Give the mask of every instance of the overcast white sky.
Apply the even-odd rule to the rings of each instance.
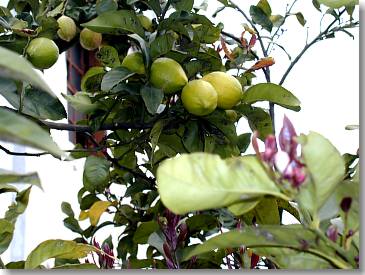
[[[284,113],[293,121],[298,133],[306,133],[310,130],[316,131],[327,137],[342,153],[347,152],[353,153],[357,150],[359,137],[358,131],[345,131],[345,125],[359,123],[359,40],[358,29],[354,29],[355,41],[344,34],[338,34],[336,38],[320,42],[307,52],[289,76],[283,86],[294,93],[302,101],[302,111],[296,113],[276,106],[277,125],[280,125]],[[26,216],[25,235],[24,256],[42,241],[52,238],[59,238],[70,239],[76,236],[64,227],[62,221],[64,217],[59,207],[62,201],[72,202],[78,216],[77,192],[82,184],[82,175],[83,161],[61,162],[48,156],[39,158],[26,158],[25,163],[25,171],[38,171],[44,188],[44,192],[35,188],[32,192]],[[280,41],[294,58],[304,45],[308,26],[309,39],[313,38],[319,31],[320,14],[311,6],[311,1],[305,0],[299,0],[293,11],[301,11],[307,20],[307,27],[301,27],[294,16],[290,18],[287,24],[289,31],[282,36]],[[66,68],[63,54],[58,62],[50,69],[45,71],[46,80],[57,94],[66,93]],[[219,15],[214,22],[224,21],[226,31],[239,36],[242,30],[241,24],[245,22],[240,14],[231,10],[226,10]],[[273,82],[277,83],[289,64],[288,59],[278,49],[272,53],[277,63],[271,68]],[[52,135],[62,149],[69,149],[73,146],[68,140],[68,132],[53,131]],[[286,1],[270,1],[274,14],[284,14]],[[6,156],[0,151],[2,161],[1,168],[11,169],[13,164],[13,158]],[[219,5],[214,1],[210,0],[208,13],[216,9]],[[247,131],[247,123],[243,121],[239,124],[239,132]],[[258,1],[244,1],[245,5],[240,5],[247,11],[250,4],[254,4]],[[8,252],[3,260],[7,262],[10,256]],[[264,81],[260,71],[258,81]],[[5,0],[0,0],[0,4],[4,5]],[[3,98],[0,102],[3,105]]]

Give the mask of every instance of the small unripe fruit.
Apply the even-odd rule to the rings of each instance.
[[[149,32],[153,32],[152,20],[148,17],[142,14],[138,14],[137,16],[143,28]]]
[[[232,122],[236,122],[238,117],[237,112],[233,110],[225,110],[226,115],[228,119]]]
[[[47,69],[54,65],[58,59],[59,54],[59,50],[57,46],[52,39],[41,37],[40,38],[36,38],[31,41],[26,49],[27,59],[32,63],[35,68],[42,69]]]
[[[181,98],[183,105],[188,112],[197,116],[203,116],[207,115],[211,113],[215,110],[217,106],[217,102],[218,98],[217,93],[214,88],[210,83],[200,79],[196,80],[189,81],[187,85],[182,90]]]
[[[81,31],[80,36],[80,43],[83,48],[90,51],[97,49],[101,44],[102,42],[102,34],[92,31],[89,29],[85,28]]]
[[[68,42],[72,40],[75,36],[77,31],[76,25],[73,19],[67,16],[62,15],[57,21],[59,26],[59,28],[57,32],[58,36],[63,40]]]
[[[230,109],[238,103],[241,99],[243,92],[242,87],[239,81],[234,77],[226,73],[222,72],[213,72],[204,76],[202,80],[208,81],[214,87],[217,92],[218,96],[218,107],[224,109]]]
[[[141,75],[145,74],[145,67],[143,59],[142,53],[138,52],[134,52],[126,56],[123,60],[121,65],[131,71]]]
[[[187,76],[186,76],[185,72],[179,63],[172,59],[163,57],[157,59],[152,63],[151,68],[150,77],[150,81],[153,86],[162,90],[166,94],[172,94],[180,90],[187,84],[188,80]]]

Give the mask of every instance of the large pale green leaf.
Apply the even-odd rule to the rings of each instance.
[[[8,221],[4,219],[0,219],[0,255],[7,249],[10,244],[11,241],[13,236],[14,226],[13,224]]]
[[[319,134],[311,131],[310,134],[306,136],[302,135],[298,139],[302,147],[302,154],[303,160],[306,166],[308,175],[307,180],[300,189],[299,200],[302,205],[313,214],[317,214],[317,212],[324,204],[334,191],[345,175],[345,164],[341,155],[335,147],[325,138]]]
[[[57,97],[51,96],[46,92],[42,90],[30,87],[26,87],[24,95],[22,113],[41,119],[59,120],[67,117],[67,115],[64,107]],[[12,80],[8,79],[0,78],[0,93],[14,108],[19,109],[20,97],[15,84]]]
[[[248,156],[223,160],[219,156],[205,153],[194,153],[192,154],[184,154],[178,157],[164,161],[158,168],[157,173],[158,190],[160,194],[162,202],[172,211],[177,214],[182,214],[192,211],[223,207],[242,201],[248,200],[265,195],[270,195],[279,197],[288,200],[287,196],[281,193],[279,189],[276,185],[268,176],[255,156]]]
[[[25,263],[25,269],[35,269],[46,260],[53,258],[73,259],[77,259],[82,258],[88,256],[86,255],[95,250],[96,249],[92,246],[84,244],[80,244],[73,241],[69,241],[65,240],[56,239],[54,240],[48,240],[43,242],[36,247],[28,256]]]
[[[345,6],[352,6],[360,4],[358,0],[318,0],[318,3],[323,4],[333,9],[337,9],[342,7]]]
[[[64,154],[57,145],[52,139],[49,134],[38,125],[32,121],[27,119],[20,115],[8,110],[0,108],[0,140],[8,141],[20,144],[27,145],[39,149],[47,151],[57,156],[64,156]]]
[[[38,174],[34,172],[33,173],[21,174],[11,171],[5,170],[0,168],[0,186],[5,183],[10,183],[14,184],[18,183],[22,184],[26,183],[37,186],[42,189],[41,183]]]
[[[55,96],[48,85],[46,83],[38,74],[34,69],[32,65],[27,60],[16,53],[7,49],[0,47],[0,77],[10,78],[16,80],[24,81],[31,84],[36,87],[48,92],[50,95]]]
[[[260,83],[250,87],[246,92],[244,92],[243,98],[243,102],[248,104],[252,104],[259,101],[269,101],[276,104],[289,109],[296,111],[300,111],[300,102],[291,92],[279,85],[272,83]]]
[[[235,248],[243,245],[249,248],[268,248],[272,247],[290,249],[309,253],[325,259],[336,267],[347,268],[352,268],[350,264],[347,263],[337,256],[335,252],[332,248],[325,246],[323,242],[319,240],[316,234],[308,229],[304,229],[301,225],[288,225],[284,226],[274,225],[268,225],[264,226],[247,226],[240,230],[235,230],[216,236],[201,244],[195,247],[190,247],[184,251],[183,259],[187,260],[193,256],[209,252],[215,249]]]
[[[96,32],[119,35],[125,33],[135,33],[142,37],[143,39],[144,35],[144,30],[139,20],[134,12],[130,10],[119,10],[115,11],[111,11],[105,12],[101,14],[97,17],[88,22],[80,25],[86,27]]]

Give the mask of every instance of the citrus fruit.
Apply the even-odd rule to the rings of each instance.
[[[203,80],[207,81],[216,89],[218,96],[218,100],[217,107],[224,109],[230,109],[238,103],[241,99],[243,91],[242,92],[242,87],[240,83],[237,79],[230,75],[226,73],[222,72],[213,72],[203,76]]]
[[[90,29],[85,28],[81,31],[80,36],[80,43],[83,48],[90,51],[93,50],[97,49],[101,44],[102,40],[102,36],[101,34],[90,30]]]
[[[188,82],[185,86],[182,91],[181,98],[183,105],[188,112],[195,115],[199,116],[203,116],[207,115],[211,113],[216,109],[217,105],[218,96],[216,91],[210,83],[200,79],[198,80],[193,80]]]
[[[129,70],[138,74],[145,74],[145,68],[142,53],[138,52],[134,52],[126,56],[123,60],[121,65]]]
[[[57,19],[57,22],[59,26],[59,28],[57,32],[57,35],[63,40],[68,42],[72,40],[75,36],[77,31],[76,26],[76,25],[73,19],[67,16],[62,15],[61,17]]]
[[[26,52],[27,58],[33,65],[35,67],[39,69],[47,69],[56,63],[59,55],[59,50],[57,46],[53,40],[47,38],[39,37],[41,38],[36,38],[31,41],[28,46]]]
[[[188,79],[181,65],[174,60],[169,58],[162,57],[157,59],[152,63],[150,77],[150,82],[154,87],[159,88],[163,90],[165,94],[170,94],[174,93],[178,91],[186,85],[188,81]]]
[[[137,16],[143,28],[149,32],[153,32],[152,20],[148,17],[142,14],[138,14]]]

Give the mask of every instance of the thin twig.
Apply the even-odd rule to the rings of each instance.
[[[291,63],[280,80],[279,85],[282,85],[293,68],[306,51],[313,45],[318,42],[322,40],[325,35],[328,34],[328,33],[332,26],[336,23],[338,19],[337,18],[331,22],[324,31],[320,32],[310,43],[305,45],[305,46],[297,56]],[[344,13],[346,9],[344,9],[339,13],[339,17],[340,16]]]

